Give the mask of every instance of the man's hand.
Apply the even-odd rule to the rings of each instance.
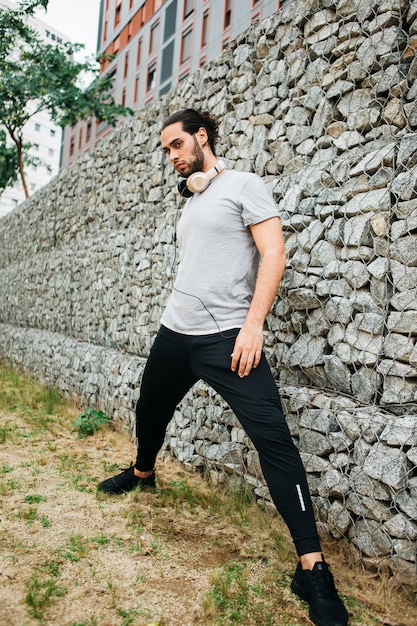
[[[258,326],[250,329],[244,325],[237,336],[232,355],[231,370],[238,373],[239,377],[248,376],[253,368],[257,367],[261,358],[263,342],[263,327]]]

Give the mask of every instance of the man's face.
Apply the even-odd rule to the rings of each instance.
[[[192,135],[184,131],[181,122],[176,122],[163,129],[161,135],[161,144],[164,151],[175,168],[180,175],[186,178],[196,171],[203,171],[204,165],[204,153],[201,144],[201,138],[199,133]]]

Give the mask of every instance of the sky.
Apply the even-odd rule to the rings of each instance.
[[[96,54],[100,0],[49,0],[47,11],[40,8],[36,14],[37,18],[60,31],[73,43],[81,43],[86,44],[82,56],[90,56]]]

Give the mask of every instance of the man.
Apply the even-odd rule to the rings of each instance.
[[[178,225],[179,267],[173,290],[161,320],[161,325],[145,368],[136,410],[137,458],[134,466],[100,483],[99,490],[118,495],[138,487],[155,487],[154,463],[165,437],[166,428],[179,402],[197,380],[202,379],[216,390],[232,408],[258,451],[263,472],[275,505],[289,528],[300,559],[290,588],[310,604],[310,619],[318,626],[345,626],[348,622],[348,614],[336,591],[331,572],[323,559],[304,469],[297,449],[292,440],[283,414],[278,390],[262,350],[264,322],[277,293],[286,262],[283,234],[276,205],[261,179],[253,174],[226,170],[215,154],[215,143],[218,133],[218,122],[206,112],[187,109],[173,114],[164,122],[161,134],[161,146],[178,173],[187,180],[184,195],[189,197]]]

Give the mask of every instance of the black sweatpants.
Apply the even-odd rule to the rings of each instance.
[[[200,378],[219,393],[230,406],[258,451],[263,474],[276,507],[287,524],[299,556],[311,552],[321,551],[305,472],[297,449],[293,442],[283,415],[279,393],[264,354],[259,365],[248,376],[241,378],[230,369],[232,352],[239,329],[209,335],[195,336],[179,334],[161,326],[151,350],[143,375],[140,395],[136,409],[136,429],[138,444],[138,453],[135,467],[142,471],[153,469],[156,457],[163,443],[167,426],[172,417],[176,407],[186,393]]]

